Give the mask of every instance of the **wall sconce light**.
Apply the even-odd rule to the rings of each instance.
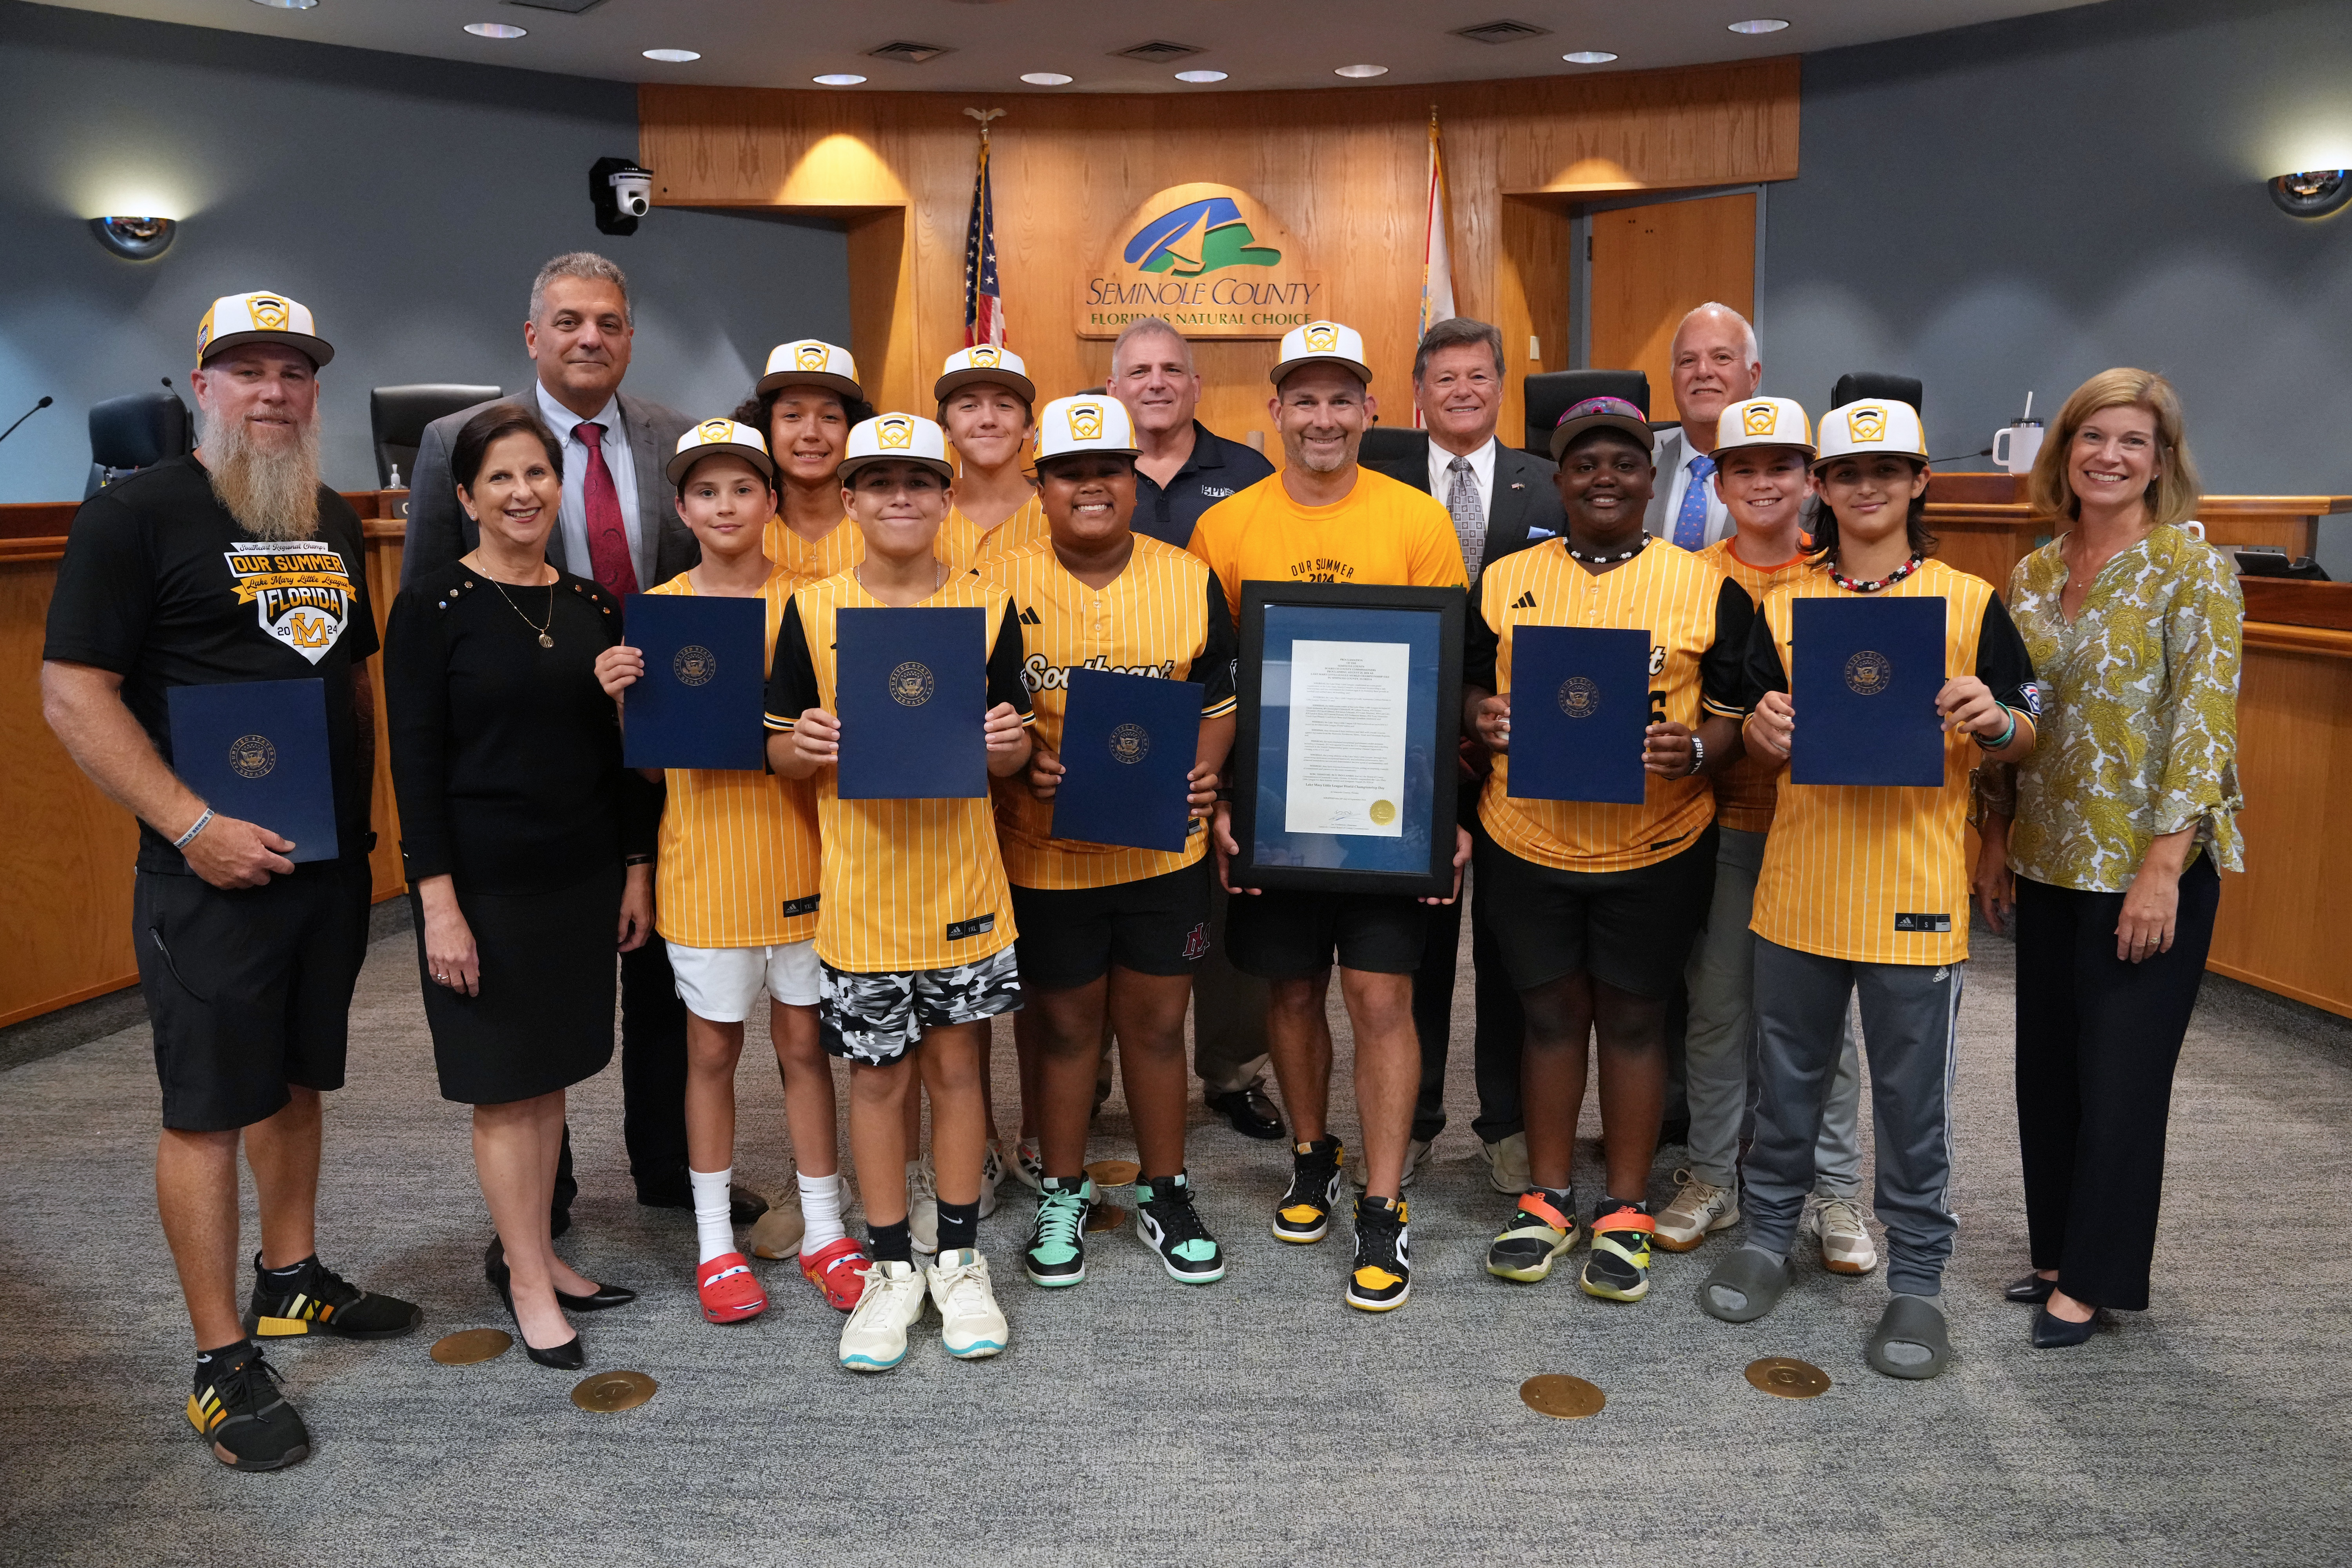
[[[2279,175],[2267,182],[2267,188],[2275,205],[2290,216],[2304,218],[2320,218],[2336,211],[2352,202],[2352,170],[2336,169],[2309,171]]]
[[[101,244],[112,254],[132,260],[148,260],[161,257],[171,246],[176,234],[177,223],[165,217],[115,216],[91,218],[90,227]]]

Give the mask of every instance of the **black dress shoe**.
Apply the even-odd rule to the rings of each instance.
[[[575,1371],[585,1366],[584,1350],[582,1337],[576,1333],[572,1339],[560,1345],[545,1349],[531,1346],[525,1342],[526,1353],[531,1361],[541,1365],[560,1370]]]
[[[2078,1323],[2057,1318],[2045,1307],[2036,1314],[2032,1331],[2032,1344],[2035,1349],[2067,1348],[2081,1345],[2093,1336],[2098,1325],[2098,1313],[2095,1310],[2092,1318]]]
[[[2017,1303],[2039,1305],[2047,1301],[2055,1289],[2057,1282],[2054,1279],[2043,1279],[2037,1273],[2030,1272],[2006,1287],[2003,1293],[2007,1300]]]
[[[1238,1089],[1203,1096],[1206,1107],[1225,1116],[1233,1129],[1244,1136],[1263,1141],[1279,1140],[1285,1136],[1285,1125],[1277,1110],[1263,1090],[1261,1079],[1253,1079],[1251,1083]]]
[[[740,1183],[730,1184],[730,1223],[738,1226],[746,1226],[756,1223],[767,1211],[770,1206],[765,1197]]]
[[[596,1282],[595,1291],[586,1295],[572,1294],[558,1289],[553,1292],[560,1306],[567,1311],[596,1311],[625,1305],[637,1300],[637,1293],[629,1288]],[[485,1276],[512,1315],[510,1272],[505,1261],[500,1245],[494,1237],[485,1254]]]

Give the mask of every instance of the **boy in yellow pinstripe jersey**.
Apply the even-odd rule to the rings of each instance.
[[[980,345],[949,355],[934,385],[940,421],[960,467],[936,548],[940,557],[959,573],[1044,539],[1048,531],[1037,490],[1023,464],[1035,430],[1035,388],[1020,356],[1000,346]]]
[[[838,469],[850,429],[874,413],[864,398],[856,363],[846,349],[818,340],[800,340],[775,346],[751,395],[736,409],[734,418],[758,431],[765,439],[777,468],[778,508],[763,534],[766,556],[796,577],[820,580],[853,567],[864,554],[863,537],[841,510]]]

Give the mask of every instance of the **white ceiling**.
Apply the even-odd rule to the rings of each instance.
[[[1391,67],[1381,84],[1577,74],[1802,53],[2069,7],[2096,0],[1156,0],[1149,5],[1080,0],[604,0],[577,16],[511,0],[321,0],[310,11],[286,11],[251,0],[40,0],[77,9],[407,54],[606,79],[803,88],[815,74],[854,70],[869,78],[864,90],[1037,91],[1018,80],[1023,72],[1060,71],[1076,79],[1063,92],[1177,91],[1316,87],[1348,90],[1334,68],[1360,61]],[[1496,46],[1448,37],[1450,29],[1507,18],[1549,29],[1546,36]],[[1113,53],[1153,39],[1202,47],[1202,55],[1167,64],[1140,65]],[[922,65],[862,58],[864,51],[901,39],[954,50]],[[1727,24],[1757,16],[1790,19],[1789,29],[1756,37],[1730,33]],[[530,36],[499,42],[465,34],[467,22],[521,25]],[[696,49],[703,58],[691,64],[662,65],[641,58],[652,47]],[[1182,68],[1227,71],[1220,87],[1189,87],[1171,79]],[[1563,64],[1565,51],[1614,51],[1621,58],[1606,68]]]

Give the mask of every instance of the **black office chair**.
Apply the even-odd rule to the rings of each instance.
[[[1901,401],[1908,404],[1924,417],[1923,384],[1919,379],[1881,373],[1855,372],[1843,374],[1834,385],[1829,408],[1838,408],[1853,402],[1869,399]]]
[[[92,465],[86,485],[85,499],[120,477],[191,450],[189,411],[174,391],[165,390],[117,396],[92,405],[88,416]]]
[[[371,393],[370,415],[380,487],[389,489],[397,488],[393,476],[396,468],[401,486],[412,479],[416,457],[425,427],[437,418],[502,396],[500,387],[443,384],[422,384],[373,388]]]
[[[1428,432],[1408,426],[1374,426],[1366,430],[1360,442],[1359,458],[1365,464],[1411,461],[1425,456],[1428,450]]]
[[[1523,382],[1526,409],[1526,451],[1549,458],[1551,435],[1562,414],[1570,406],[1590,397],[1615,396],[1632,403],[1647,417],[1650,408],[1650,392],[1646,374],[1637,370],[1586,369],[1529,374]]]

